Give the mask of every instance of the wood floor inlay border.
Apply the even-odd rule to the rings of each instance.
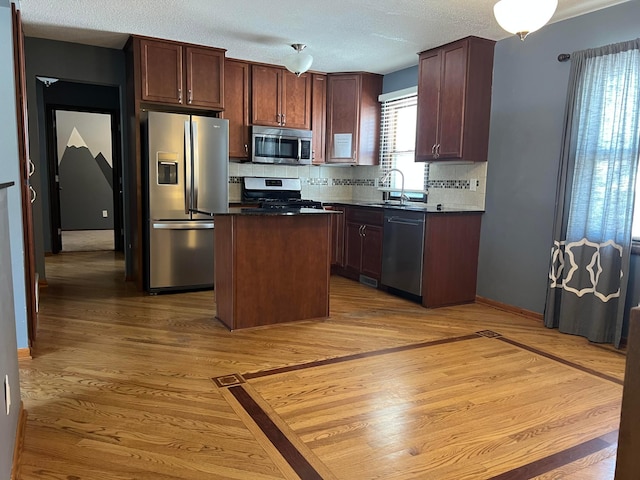
[[[623,384],[622,380],[539,349],[505,337],[501,334],[491,330],[480,330],[472,334],[404,345],[338,357],[334,357],[300,364],[241,374],[231,374],[211,379],[220,387],[227,389],[296,473],[302,478],[313,480],[323,478],[295,445],[270,417],[251,394],[242,384],[251,380],[286,373],[328,365],[331,365],[395,353],[483,338],[500,340],[513,346],[546,358],[550,360],[619,385]],[[490,480],[522,480],[534,477],[562,467],[613,445],[617,436],[617,430],[561,451],[491,478]]]
[[[615,436],[617,439],[617,430],[604,435],[582,443],[554,454],[493,477],[487,480],[527,480],[562,467],[613,445],[605,437]]]
[[[322,477],[278,427],[268,415],[241,385],[229,387],[229,391],[276,448],[282,456],[298,475],[301,479],[310,480],[323,480]]]
[[[619,385],[623,385],[624,381],[615,377],[606,374],[562,358],[555,355],[521,343],[511,339],[507,338],[501,336],[496,339],[502,341],[544,357],[565,365],[579,370],[585,373],[593,375],[602,379],[610,381]]]
[[[395,347],[339,357],[334,357],[302,364],[293,365],[255,372],[245,373],[241,376],[247,380],[305,369],[328,365],[336,364],[350,361],[404,351],[469,340],[482,338],[476,334],[447,338],[433,341],[411,344]]]

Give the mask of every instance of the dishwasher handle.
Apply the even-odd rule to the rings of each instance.
[[[420,227],[424,224],[424,220],[422,219],[409,219],[398,216],[392,216],[387,218],[387,223],[392,223],[412,226],[416,226]]]

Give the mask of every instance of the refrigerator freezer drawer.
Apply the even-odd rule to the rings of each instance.
[[[149,239],[149,279],[148,288],[150,292],[156,292],[164,290],[186,290],[206,288],[213,288],[214,280],[214,222],[174,222],[160,221],[151,223]]]

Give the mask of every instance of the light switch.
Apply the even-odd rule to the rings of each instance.
[[[107,218],[108,216],[108,212],[107,210],[103,210],[102,213],[103,218]]]

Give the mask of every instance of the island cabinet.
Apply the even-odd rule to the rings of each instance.
[[[368,73],[350,73],[346,74],[327,74],[326,148],[326,163],[347,163],[359,165],[375,165],[379,163],[380,105],[378,97],[382,92],[382,76]]]
[[[471,302],[475,301],[476,294],[477,272],[481,219],[481,212],[456,212],[454,213],[439,213],[427,214],[424,250],[422,292],[422,305],[430,308]]]
[[[335,214],[322,210],[302,209],[300,214],[247,213],[245,209],[230,209],[228,213],[216,214],[214,234],[215,240],[214,260],[216,307],[216,317],[231,330],[316,318],[329,317],[330,261],[330,216]]]
[[[246,62],[228,59],[225,60],[224,81],[225,86],[224,95],[224,101],[225,109],[221,117],[229,120],[229,157],[243,161],[249,160],[249,146],[250,142],[249,121],[249,109],[250,65]]]
[[[312,160],[313,164],[320,164],[325,163],[326,135],[326,105],[327,83],[327,78],[325,74],[318,74],[314,73],[312,76],[312,112],[311,127],[313,131],[312,146]]]
[[[132,37],[131,41],[134,52],[134,68],[139,68],[139,98],[143,102],[185,106],[186,107],[213,110],[220,110],[224,108],[223,98],[224,82],[224,64],[225,50],[143,37]]]
[[[347,207],[345,212],[344,255],[344,265],[346,275],[352,278],[364,281],[376,286],[381,277],[382,261],[383,219],[383,210],[379,209],[363,207]]]
[[[493,59],[495,42],[477,37],[469,37],[441,47],[423,52],[419,54],[419,69],[416,136],[416,161],[453,161],[477,162],[487,161],[492,83]]]
[[[252,69],[251,94],[251,123],[255,125],[307,129],[311,129],[311,92],[312,88],[311,75],[307,73],[297,76],[285,69],[273,66],[253,64]]]

